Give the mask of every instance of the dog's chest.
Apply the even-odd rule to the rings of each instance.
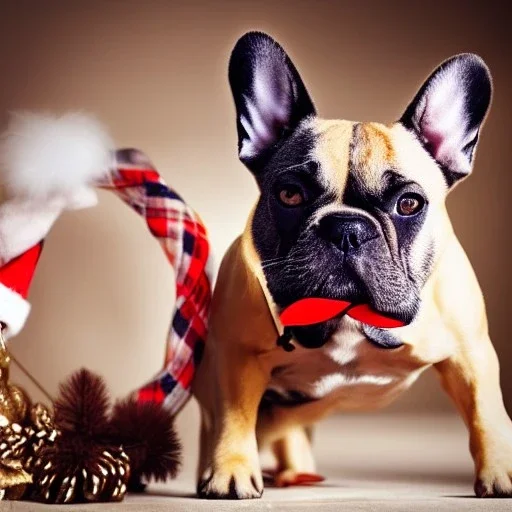
[[[354,329],[341,332],[320,349],[306,349],[298,346],[290,355],[286,362],[274,369],[269,387],[264,397],[265,402],[286,406],[297,405],[314,400],[324,399],[341,408],[354,409],[372,408],[384,405],[393,399],[397,394],[412,384],[424,366],[412,360],[405,350],[380,348],[370,343],[361,332]]]

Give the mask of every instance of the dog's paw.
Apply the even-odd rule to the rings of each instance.
[[[512,463],[505,469],[494,467],[492,469],[481,471],[478,476],[474,486],[474,490],[477,497],[484,498],[512,498]]]
[[[485,449],[480,453],[479,459],[481,463],[477,469],[474,490],[477,496],[483,498],[503,498],[512,497],[512,426],[508,426],[496,432],[491,436],[487,436],[483,445]]]
[[[249,499],[262,497],[263,489],[263,481],[259,465],[252,464],[243,456],[234,456],[216,467],[210,468],[206,471],[198,484],[197,491],[198,498],[215,499]]]

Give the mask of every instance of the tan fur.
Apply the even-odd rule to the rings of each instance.
[[[314,120],[314,131],[319,137],[319,142],[315,149],[314,156],[325,171],[325,175],[330,189],[334,191],[340,200],[344,191],[347,178],[350,152],[350,142],[352,135],[353,123],[348,121],[318,120]]]
[[[395,330],[406,345],[394,350],[383,350],[365,342],[355,322],[345,317],[339,333],[340,340],[347,340],[346,369],[361,379],[356,384],[342,385],[315,401],[295,407],[276,407],[258,412],[259,401],[269,383],[286,384],[287,376],[277,370],[285,364],[302,368],[304,381],[308,381],[308,371],[315,371],[314,365],[301,365],[301,359],[313,358],[328,373],[335,373],[342,363],[333,364],[332,353],[300,348],[288,354],[276,346],[279,325],[276,308],[266,287],[258,256],[251,241],[252,214],[243,235],[230,248],[223,261],[214,294],[210,330],[203,361],[199,367],[194,389],[202,410],[201,458],[198,477],[212,492],[227,493],[233,477],[240,497],[259,496],[262,487],[257,448],[272,442],[281,471],[310,472],[314,467],[303,429],[336,410],[375,409],[388,404],[412,384],[421,372],[432,365],[438,370],[443,385],[454,401],[468,427],[477,483],[489,492],[512,493],[512,426],[504,408],[499,383],[499,368],[496,355],[489,338],[483,297],[471,266],[453,231],[444,203],[446,186],[439,170],[408,132],[399,124],[388,127],[375,123],[357,124],[361,144],[355,149],[353,163],[369,187],[378,187],[384,170],[394,168],[422,184],[430,200],[429,215],[417,244],[429,233],[435,233],[437,257],[430,277],[422,291],[422,306],[416,319],[411,325]],[[316,121],[316,130],[320,137],[314,157],[320,160],[330,187],[342,197],[348,173],[349,149],[354,124],[344,121]],[[367,376],[380,377],[383,384],[376,386]]]
[[[385,170],[394,168],[396,166],[395,155],[392,142],[393,135],[391,130],[383,125],[376,123],[362,123],[356,126],[356,136],[360,141],[354,152],[353,159],[353,163],[364,177],[365,184],[376,189],[378,188],[382,174]]]

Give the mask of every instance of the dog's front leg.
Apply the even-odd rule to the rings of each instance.
[[[198,486],[198,496],[205,498],[217,499],[221,498],[236,499],[256,498],[261,496],[263,491],[263,483],[260,465],[255,431],[259,404],[269,379],[269,374],[256,354],[244,347],[218,344],[218,349],[216,355],[215,378],[210,380],[209,385],[217,385],[217,408],[213,416],[213,445],[211,451],[211,459],[202,474]]]
[[[464,344],[454,356],[436,365],[437,370],[439,370],[444,388],[455,402],[468,427],[470,436],[470,449],[475,463],[476,477],[474,489],[478,497],[512,497],[512,425],[504,406],[499,381],[499,362],[488,335],[484,335],[481,340]]]

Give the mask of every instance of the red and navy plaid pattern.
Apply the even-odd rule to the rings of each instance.
[[[176,286],[176,305],[168,336],[164,368],[153,380],[138,391],[138,400],[159,402],[176,414],[190,397],[190,388],[196,365],[200,360],[207,334],[207,322],[211,296],[210,249],[206,231],[199,217],[176,192],[167,186],[144,154],[136,150],[118,150],[116,154],[116,163],[109,177],[99,185],[112,191],[144,218],[151,233],[160,243],[175,272]]]

